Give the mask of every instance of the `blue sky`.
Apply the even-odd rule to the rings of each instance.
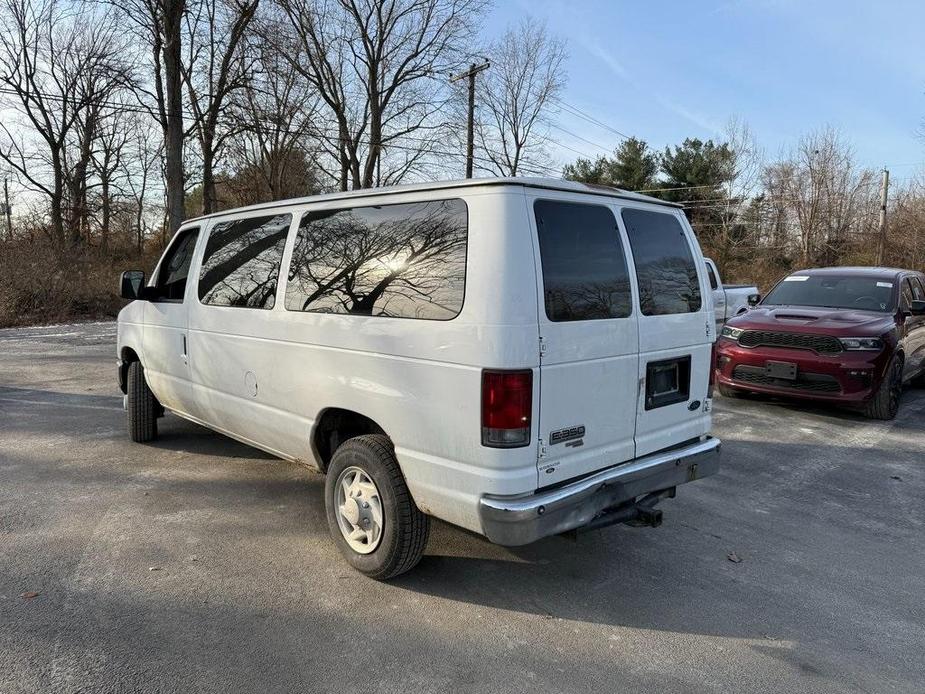
[[[714,138],[734,114],[748,122],[769,158],[792,147],[802,134],[828,124],[837,128],[853,146],[859,163],[876,168],[888,165],[898,180],[925,170],[925,140],[916,135],[925,118],[925,2],[921,0],[858,1],[854,0],[721,0],[628,2],[624,0],[499,0],[488,22],[499,31],[526,13],[545,21],[549,30],[569,42],[568,87],[562,99],[624,133],[638,136],[659,149],[687,137]],[[613,147],[621,139],[612,132],[565,113],[559,121],[566,129],[607,148]],[[555,131],[564,144],[591,154],[603,153],[599,148]],[[560,148],[554,154],[565,162],[579,155]]]

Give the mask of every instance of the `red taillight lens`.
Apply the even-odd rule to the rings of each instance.
[[[528,445],[530,439],[532,404],[532,371],[482,371],[482,445],[492,447],[515,447]]]

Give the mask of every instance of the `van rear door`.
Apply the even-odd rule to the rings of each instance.
[[[541,360],[540,383],[538,486],[543,487],[632,459],[635,455],[635,434],[638,369],[637,299],[633,290],[625,240],[617,221],[618,210],[610,204],[550,192],[540,197],[527,196],[529,215],[536,227],[537,279]]]
[[[636,456],[640,457],[698,437],[709,432],[710,423],[708,391],[712,343],[715,337],[715,325],[710,289],[703,272],[704,264],[697,243],[682,211],[650,206],[622,207],[621,217],[629,242],[639,297],[638,312],[639,349],[637,414],[635,436]]]

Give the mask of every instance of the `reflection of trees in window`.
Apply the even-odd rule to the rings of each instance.
[[[701,294],[698,273],[685,234],[677,218],[668,214],[627,208],[622,212],[634,258],[640,294],[640,304],[643,315],[659,315],[695,312],[701,309]]]
[[[292,259],[285,306],[288,310],[448,320],[458,314],[463,304],[467,234],[467,210],[462,200],[445,200],[305,213],[302,219]]]
[[[181,232],[182,236],[176,240],[163,264],[157,284],[158,297],[167,300],[182,301],[184,297],[187,278],[198,233],[198,229],[189,229]]]
[[[574,283],[563,285],[547,285],[545,299],[548,315],[557,321],[591,320],[605,318],[625,317],[631,314],[630,299],[630,287],[628,279],[623,278],[610,282],[594,282]]]
[[[538,230],[547,316],[553,321],[570,321],[621,318],[631,315],[631,294],[628,271],[616,220],[611,210],[604,206],[548,200],[538,200],[533,204]]]
[[[199,296],[203,304],[259,308],[273,308],[281,260],[291,218],[291,214],[284,214],[221,222],[215,225],[210,233],[203,260],[199,283]]]

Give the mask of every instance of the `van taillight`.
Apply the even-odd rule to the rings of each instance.
[[[532,410],[532,371],[482,371],[482,442],[484,446],[501,448],[525,446],[529,443],[531,427],[530,423]]]

